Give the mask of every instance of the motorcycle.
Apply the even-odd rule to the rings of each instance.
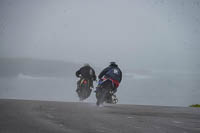
[[[76,87],[78,87],[77,92],[77,93],[79,97],[80,101],[82,101],[86,99],[90,96],[92,89],[90,87],[90,81],[87,79],[81,79],[80,83],[81,84]]]
[[[98,86],[96,88],[96,97],[97,101],[96,104],[97,106],[101,105],[105,102],[108,103],[115,104],[119,101],[118,100],[115,94],[113,93],[112,88],[114,88],[114,83],[112,79],[108,78],[106,78],[104,77],[103,79],[99,80]]]

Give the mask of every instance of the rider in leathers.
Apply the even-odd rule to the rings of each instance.
[[[120,69],[116,63],[114,62],[110,62],[110,65],[101,72],[98,77],[100,80],[105,76],[107,78],[111,78],[114,83],[114,87],[112,89],[113,93],[116,93],[117,91],[117,89],[122,79],[122,73]]]
[[[94,69],[88,64],[84,64],[84,66],[79,69],[76,73],[76,76],[79,77],[80,77],[80,79],[77,83],[77,90],[76,90],[77,92],[80,88],[80,83],[82,79],[84,79],[89,80],[90,86],[92,89],[93,87],[93,81],[97,80],[96,79],[96,77]]]

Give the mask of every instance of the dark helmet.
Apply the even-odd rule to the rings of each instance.
[[[91,66],[87,63],[85,63],[84,66]]]
[[[110,62],[110,66],[119,66],[114,62]]]

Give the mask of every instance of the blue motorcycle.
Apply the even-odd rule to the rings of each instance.
[[[114,83],[112,79],[111,78],[107,78],[105,77],[101,79],[100,79],[98,83],[98,86],[96,88],[96,97],[97,101],[96,104],[97,106],[101,105],[105,102],[108,103],[115,104],[119,101],[118,100],[115,94],[114,93],[112,88],[114,88]]]

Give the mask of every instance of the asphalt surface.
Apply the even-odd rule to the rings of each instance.
[[[0,99],[0,133],[200,133],[200,108],[180,107],[150,106],[134,105],[105,105],[102,107],[97,107],[94,103],[62,102],[40,101],[16,100],[12,100]]]

